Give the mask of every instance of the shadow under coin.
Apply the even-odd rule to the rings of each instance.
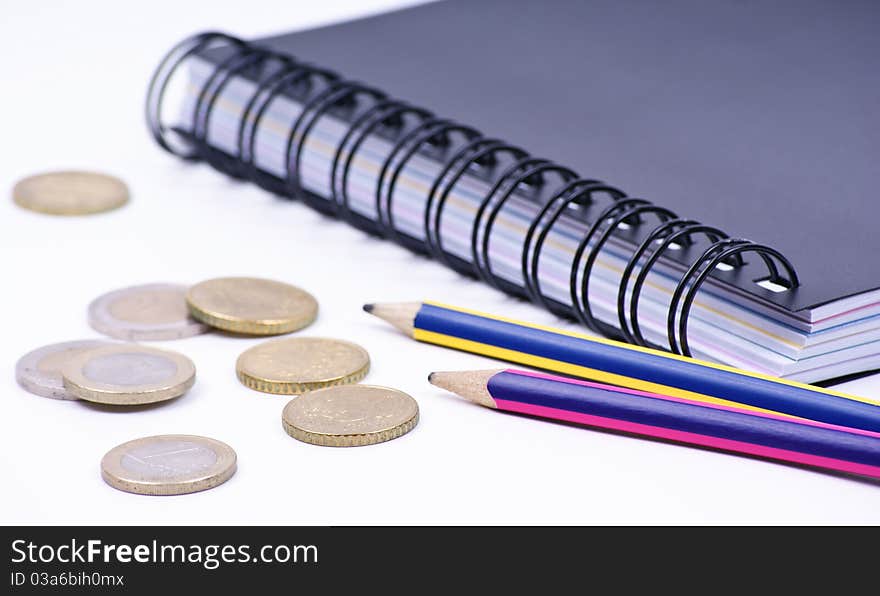
[[[259,335],[240,333],[214,328],[211,328],[210,334],[232,339],[241,340],[265,340],[283,337],[291,333],[287,333],[268,335]]]
[[[149,411],[165,407],[179,400],[181,396],[176,398],[146,404],[130,405],[122,405],[104,404],[82,400],[77,400],[82,406],[95,411],[111,413],[118,413],[123,414]]]

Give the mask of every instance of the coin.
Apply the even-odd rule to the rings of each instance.
[[[282,414],[282,425],[289,435],[301,441],[317,445],[340,447],[362,446],[383,442],[402,436],[414,428],[418,422],[419,410],[415,400],[403,392],[390,388],[367,385],[342,385],[309,392],[293,399],[285,407]]]
[[[79,340],[48,345],[34,350],[21,357],[16,365],[16,379],[23,388],[36,395],[55,399],[74,400],[79,399],[64,388],[62,379],[61,368],[68,360],[84,351],[111,345],[111,342],[100,340]]]
[[[208,327],[192,318],[187,307],[185,298],[187,287],[182,285],[157,283],[142,285],[112,291],[97,298],[88,307],[89,322],[93,329],[111,337],[132,341],[167,340],[179,339],[205,333]]]
[[[264,342],[247,350],[239,356],[236,365],[236,372],[240,381],[249,388],[272,394],[298,394],[315,389],[357,382],[366,376],[370,365],[369,355],[363,348],[354,343],[334,339],[310,337],[297,337]]]
[[[132,344],[123,344],[86,351],[70,359],[61,369],[64,386],[70,393],[81,399],[98,403],[120,405],[139,405],[172,399],[183,394],[195,383],[195,368],[191,360],[178,353]]]
[[[175,495],[191,493],[214,488],[229,479],[236,472],[236,455],[234,450],[225,443],[209,438],[192,435],[161,435],[137,439],[122,444],[110,450],[101,461],[102,477],[107,484],[122,491],[145,495]]]
[[[108,211],[124,205],[129,199],[128,187],[118,178],[101,173],[81,171],[59,171],[34,175],[21,180],[13,187],[13,199],[16,204],[28,210],[55,215],[85,215]]]
[[[308,325],[316,319],[318,304],[312,295],[296,287],[277,281],[256,278],[234,277],[208,280],[191,287],[186,296],[187,303],[192,314],[195,318],[213,327],[231,332],[255,335],[272,335],[292,332]]]

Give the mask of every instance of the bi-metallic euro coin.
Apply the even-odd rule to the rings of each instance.
[[[119,344],[84,352],[70,359],[61,369],[65,389],[78,398],[97,403],[117,405],[139,405],[162,401],[178,397],[191,388],[195,380],[195,367],[190,359],[178,353],[134,344]]]
[[[16,379],[23,388],[33,394],[54,399],[73,400],[79,399],[64,388],[61,370],[62,366],[72,358],[86,351],[111,345],[111,342],[100,340],[79,340],[47,345],[34,350],[24,355],[16,364]]]
[[[214,488],[229,479],[236,472],[236,455],[233,449],[223,442],[195,435],[162,435],[137,439],[121,444],[108,452],[101,461],[102,478],[112,487],[127,492],[145,495],[180,495]]]
[[[187,286],[173,284],[157,283],[129,287],[113,291],[96,298],[88,307],[88,317],[90,325],[97,331],[111,337],[131,341],[174,340],[193,336],[206,332],[208,327],[191,317],[185,299]]]

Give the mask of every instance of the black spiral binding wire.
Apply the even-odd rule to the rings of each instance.
[[[383,127],[400,131],[404,129],[407,117],[411,117],[419,121],[424,121],[433,118],[432,113],[421,108],[409,105],[403,102],[396,101],[390,103],[387,108],[373,113],[363,122],[363,126],[354,139],[341,170],[339,186],[343,208],[342,212],[344,217],[353,225],[371,234],[381,235],[383,230],[381,223],[351,210],[349,206],[348,193],[348,178],[353,160],[363,142],[375,131]],[[345,143],[340,144],[340,151]]]
[[[194,109],[192,136],[200,153],[200,158],[206,161],[217,169],[229,175],[241,178],[240,160],[212,147],[208,140],[208,129],[211,115],[224,88],[235,75],[245,71],[261,62],[271,58],[272,54],[264,50],[256,49],[249,49],[228,59],[219,65],[205,83],[197,99]]]
[[[393,183],[398,169],[402,168],[414,152],[425,143],[430,143],[436,145],[444,142],[443,131],[459,125],[448,120],[431,116],[425,118],[414,127],[403,133],[394,144],[383,162],[378,175],[375,196],[375,208],[382,235],[387,238],[399,238],[393,225],[392,204],[391,191],[384,192],[390,172]]]
[[[693,237],[698,234],[704,235],[713,243],[727,238],[726,234],[716,228],[704,225],[692,220],[673,219],[655,228],[645,239],[640,247],[636,250],[624,269],[618,292],[618,313],[620,326],[624,339],[638,345],[658,348],[659,346],[650,345],[645,339],[639,326],[638,308],[642,289],[649,273],[666,249],[676,243],[686,248],[694,244]],[[630,279],[640,259],[647,255],[647,259],[638,274],[629,295],[629,321],[627,321],[625,299]]]
[[[614,201],[626,198],[625,192],[591,179],[577,179],[562,189],[546,203],[536,216],[526,233],[521,260],[521,268],[526,288],[532,300],[560,316],[571,318],[575,317],[574,306],[545,297],[541,290],[538,272],[540,259],[546,238],[560,217],[572,207],[586,208],[593,205],[597,194],[605,193]]]
[[[712,245],[688,270],[679,282],[673,294],[667,317],[667,330],[671,351],[687,356],[691,356],[687,336],[687,327],[690,310],[700,287],[720,263],[728,262],[733,257],[737,257],[745,253],[753,253],[760,257],[770,274],[765,280],[789,289],[799,286],[799,280],[795,269],[788,259],[774,248],[746,240],[722,240]],[[782,267],[787,275],[781,275],[776,265],[777,261]],[[676,319],[678,323],[677,335],[675,327]]]
[[[237,138],[238,176],[244,178],[255,169],[252,154],[255,142],[254,138],[258,122],[257,112],[262,113],[267,101],[274,96],[272,92],[276,86],[301,73],[302,69],[292,57],[274,54],[273,58],[277,60],[279,65],[278,69],[269,75],[257,89],[246,105],[239,120],[239,125],[236,137]]]
[[[466,275],[471,275],[475,273],[463,259],[462,270],[452,259],[458,257],[445,252],[442,247],[442,239],[439,229],[442,213],[449,191],[456,182],[472,164],[485,166],[491,158],[491,152],[504,146],[504,141],[482,137],[478,132],[443,164],[428,193],[423,216],[423,232],[430,254],[436,259]]]
[[[293,125],[289,134],[285,155],[285,162],[287,166],[289,190],[291,197],[301,197],[310,207],[327,214],[335,214],[337,207],[335,202],[318,196],[304,189],[300,181],[300,169],[302,149],[305,145],[310,131],[323,114],[330,109],[344,105],[356,105],[358,95],[364,95],[376,101],[384,99],[385,93],[356,82],[337,81],[327,86],[324,91],[307,101]]]
[[[583,240],[582,245],[589,243],[592,237],[597,237],[581,267],[577,254],[572,269],[570,279],[572,286],[572,294],[578,316],[587,326],[610,336],[618,336],[618,330],[597,320],[593,315],[589,300],[589,284],[592,270],[599,253],[614,232],[625,222],[639,222],[642,216],[653,213],[662,224],[677,217],[675,213],[663,207],[656,206],[639,199],[624,199],[614,204],[608,211],[609,218],[598,219]],[[575,287],[578,277],[580,271],[580,284]],[[627,204],[628,208],[620,209]],[[576,299],[579,293],[580,299]]]
[[[491,268],[491,260],[489,256],[489,242],[493,226],[506,201],[512,196],[514,191],[522,184],[531,184],[539,186],[546,184],[546,176],[554,174],[560,177],[564,185],[578,177],[574,171],[568,168],[560,166],[546,160],[533,160],[534,166],[526,169],[510,182],[507,189],[492,206],[488,201],[483,203],[489,211],[483,211],[485,223],[478,219],[474,226],[483,230],[479,244],[471,247],[474,256],[481,255],[481,258],[474,258],[482,274],[483,279],[495,287],[503,289],[506,281],[494,275]],[[524,289],[516,288],[515,294],[522,297],[528,296],[528,284]],[[478,212],[478,218],[482,213]]]
[[[384,198],[385,210],[388,222],[388,231],[393,239],[414,251],[423,254],[427,253],[428,247],[426,242],[396,230],[394,222],[394,212],[392,204],[396,185],[400,175],[411,158],[426,144],[437,146],[448,147],[453,141],[452,135],[460,133],[466,141],[479,136],[479,132],[470,127],[449,121],[444,124],[440,125],[413,141],[398,162],[390,178]]]
[[[176,148],[169,139],[169,132],[174,132],[164,126],[162,116],[163,99],[169,82],[176,69],[187,60],[190,56],[197,55],[211,48],[215,42],[224,42],[241,50],[249,46],[244,41],[224,33],[211,31],[195,35],[183,41],[173,48],[162,60],[153,75],[148,88],[146,107],[146,119],[150,132],[159,145],[167,151],[181,158],[189,160],[195,160],[200,158],[198,144],[192,141],[183,144],[188,146],[184,148]]]
[[[491,212],[495,207],[500,207],[504,202],[520,184],[527,183],[534,184],[533,173],[540,171],[541,167],[549,166],[551,161],[526,155],[517,161],[503,172],[481,202],[479,206],[471,228],[471,258],[479,277],[484,281],[497,288],[502,289],[516,296],[524,297],[524,291],[515,285],[493,276],[488,262],[488,239],[487,235],[490,225],[485,215],[487,211]]]
[[[467,261],[443,249],[442,242],[441,226],[443,209],[452,190],[464,174],[475,164],[480,164],[486,167],[494,167],[498,162],[499,157],[506,154],[517,159],[521,159],[528,155],[524,150],[502,141],[485,140],[484,144],[478,145],[473,141],[469,146],[480,147],[458,163],[452,175],[445,179],[445,175],[451,163],[445,165],[430,191],[425,212],[425,236],[435,256],[460,273],[472,277],[478,277],[478,269],[476,263]],[[436,200],[437,208],[432,211],[435,193],[439,195]],[[472,253],[474,239],[472,233]]]
[[[274,99],[285,92],[303,95],[302,87],[309,89],[320,82],[328,84],[339,78],[334,72],[315,66],[291,61],[279,71],[263,80],[247,105],[241,118],[238,141],[239,158],[246,166],[246,176],[253,180],[261,187],[281,196],[288,196],[288,182],[261,170],[256,166],[255,159],[256,134],[270,105]],[[247,122],[252,118],[254,123],[247,130]]]
[[[560,316],[573,317],[597,332],[641,345],[662,348],[689,356],[688,318],[702,284],[724,264],[738,272],[748,264],[742,255],[757,255],[769,274],[763,279],[791,290],[800,284],[794,267],[777,249],[746,240],[729,238],[722,230],[688,219],[594,179],[580,177],[573,170],[538,157],[502,140],[488,138],[472,127],[436,116],[426,109],[387,97],[387,93],[364,84],[345,80],[335,72],[268,50],[221,32],[205,32],[182,41],[163,58],[152,77],[147,94],[146,117],[150,132],[162,148],[186,160],[201,160],[234,177],[249,179],[279,195],[300,199],[318,211],[340,217],[361,230],[393,240],[418,253],[431,255],[465,276],[478,277],[512,295],[527,298]],[[666,319],[667,346],[655,346],[646,340],[639,323],[639,302],[649,274],[671,248],[697,250],[699,242],[710,243],[685,269],[673,292]],[[512,197],[535,201],[540,208],[525,232],[520,261],[522,286],[494,273],[490,248],[496,223]],[[596,319],[589,299],[591,275],[604,246],[627,227],[638,245],[625,264],[617,290],[617,327]],[[548,296],[542,291],[539,270],[546,241],[564,214],[589,226],[577,246],[569,273],[569,304]],[[425,197],[422,240],[397,228],[395,223],[394,197],[399,178],[416,155],[428,155],[442,164]],[[478,206],[470,231],[470,262],[444,248],[442,229],[445,205],[465,173],[482,177],[490,189]],[[332,155],[329,197],[321,197],[304,188],[301,181],[302,155],[313,127],[329,112],[349,123]],[[211,54],[217,65],[197,93],[190,130],[166,127],[162,117],[163,100],[173,74],[191,57]],[[279,178],[256,165],[256,139],[269,106],[282,94],[299,102],[302,109],[288,131],[285,154],[286,174]],[[351,209],[348,193],[349,172],[363,142],[377,134],[392,143],[376,178],[375,219]],[[225,88],[237,76],[246,76],[257,83],[241,114],[236,137],[237,154],[230,154],[209,143],[211,118]],[[658,221],[648,229],[647,215]]]

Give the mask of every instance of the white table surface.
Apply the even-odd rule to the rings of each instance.
[[[7,523],[193,524],[630,523],[880,523],[880,489],[877,485],[776,464],[494,413],[435,389],[426,382],[428,371],[500,367],[487,359],[412,342],[361,311],[363,302],[430,298],[545,324],[559,324],[551,316],[399,249],[296,205],[273,198],[254,186],[232,181],[205,166],[186,164],[161,151],[147,133],[142,116],[147,79],[164,52],[188,34],[205,29],[227,30],[247,38],[344,19],[399,5],[391,0],[306,2],[222,1],[191,3],[162,0],[139,6],[123,2],[7,2],[0,23],[3,86],[0,185],[0,256],[3,274],[0,397],[0,464],[3,470],[0,521]],[[237,355],[260,340],[209,335],[156,345],[184,352],[196,362],[199,379],[190,394],[172,402],[135,411],[118,411],[33,396],[17,386],[12,369],[20,355],[43,344],[97,336],[86,323],[86,306],[95,296],[123,286],[162,281],[187,283],[225,275],[261,276],[288,281],[312,291],[322,304],[319,320],[302,334],[347,338],[368,347],[374,363],[366,382],[400,388],[418,399],[423,419],[411,434],[386,444],[354,449],[321,448],[297,442],[284,433],[279,416],[287,398],[254,393],[239,384],[233,372]],[[239,454],[239,472],[224,486],[199,494],[161,498],[130,495],[109,488],[99,477],[99,460],[111,447],[133,438],[162,433],[202,434],[228,442]],[[57,168],[99,169],[128,181],[133,195],[129,206],[107,215],[61,219],[25,211],[12,204],[9,191],[18,177]],[[880,395],[880,376],[849,383],[844,389],[866,396]]]

